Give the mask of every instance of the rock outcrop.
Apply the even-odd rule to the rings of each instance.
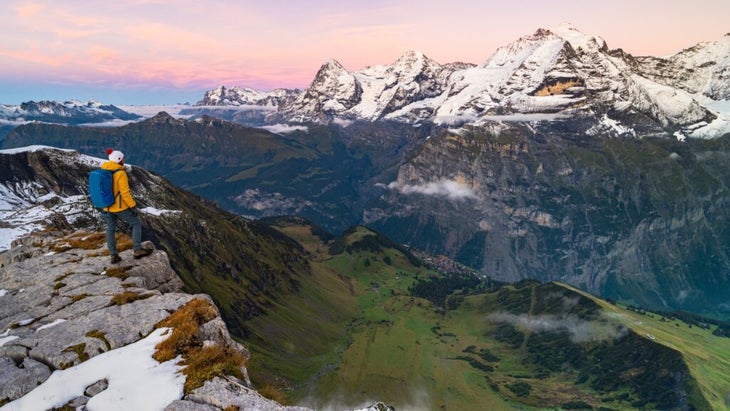
[[[137,166],[128,165],[127,172],[143,225],[143,238],[152,242],[167,253],[172,267],[190,292],[209,294],[213,299],[232,335],[243,339],[247,336],[246,321],[260,314],[276,299],[295,290],[298,278],[308,272],[308,263],[303,253],[291,239],[259,223],[230,214],[214,204],[177,187],[163,178]],[[89,172],[100,165],[104,160],[83,155],[74,151],[42,146],[32,146],[0,151],[0,192],[4,206],[0,205],[0,251],[9,249],[11,240],[31,232],[52,229],[104,231],[104,218],[89,204],[87,192]],[[36,250],[9,250],[10,255],[23,256]],[[153,151],[149,146],[127,150],[131,152]],[[162,114],[155,122],[165,123],[171,119]],[[157,281],[147,276],[145,280],[150,287]],[[206,175],[207,171],[198,170],[199,175]],[[222,296],[236,295],[235,299]]]
[[[183,283],[171,267],[166,253],[156,249],[150,241],[143,246],[155,249],[150,256],[135,261],[129,249],[121,252],[122,262],[112,265],[105,250],[104,233],[82,232],[69,233],[47,232],[26,237],[15,242],[10,250],[0,253],[0,336],[0,404],[7,404],[2,408],[17,409],[15,401],[24,396],[48,379],[55,372],[81,364],[97,356],[138,342],[160,327],[172,327],[172,337],[178,329],[169,325],[169,319],[188,305],[197,301],[207,308],[207,315],[197,317],[197,327],[185,341],[200,348],[219,347],[245,360],[249,355],[245,348],[231,338],[218,310],[206,294],[193,295],[182,292]],[[251,385],[245,365],[241,365],[230,375],[220,373],[195,387],[188,387],[188,376],[183,396],[171,402],[166,410],[213,410],[236,406],[242,409],[305,410],[299,407],[285,407],[258,394]],[[108,389],[114,383],[102,378],[65,404],[53,404],[59,406],[83,407],[91,398]],[[175,359],[185,375],[185,354]]]

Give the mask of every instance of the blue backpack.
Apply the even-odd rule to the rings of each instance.
[[[101,169],[97,169],[90,172],[89,177],[89,193],[92,205],[94,208],[101,209],[108,207],[114,203],[116,199],[113,188],[113,174],[120,170],[113,170],[115,171]]]

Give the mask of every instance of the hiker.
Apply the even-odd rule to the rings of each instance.
[[[133,256],[136,260],[151,254],[153,250],[141,248],[141,221],[137,214],[136,203],[130,192],[127,173],[124,164],[124,154],[120,151],[107,149],[107,152],[109,161],[102,163],[101,169],[113,171],[113,189],[115,202],[102,210],[105,211],[107,222],[107,244],[111,257],[111,263],[114,264],[120,262],[121,258],[118,253],[116,246],[115,232],[118,218],[128,223],[132,228],[132,236],[134,253]]]

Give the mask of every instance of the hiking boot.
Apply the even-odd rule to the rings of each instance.
[[[139,259],[149,255],[152,254],[153,250],[144,248],[140,248],[135,250],[133,255],[134,259]]]
[[[117,254],[113,254],[112,256],[111,254],[111,263],[114,264],[119,263],[121,261],[121,257]]]

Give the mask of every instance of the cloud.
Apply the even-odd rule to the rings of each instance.
[[[557,292],[553,292],[546,295],[546,300],[560,300],[562,304],[562,308],[563,308],[562,312],[566,313],[578,305],[581,297],[577,295],[572,297],[567,296]]]
[[[383,400],[377,398],[377,392],[373,396],[377,399],[369,399],[362,401],[354,401],[348,400],[349,396],[345,394],[341,386],[334,395],[331,395],[326,399],[311,397],[305,399],[301,405],[307,406],[322,411],[337,411],[341,410],[364,411],[370,409],[374,409],[376,404],[381,404],[387,406],[392,406],[399,411],[412,411],[429,410],[434,408],[428,389],[423,385],[409,381],[403,381],[405,386],[401,390],[399,399],[395,401],[382,402]]]
[[[536,122],[557,120],[569,118],[571,117],[569,115],[558,113],[515,113],[517,114],[499,115],[491,115],[483,116],[482,119],[487,120],[507,122]]]
[[[285,124],[276,124],[272,125],[259,127],[276,134],[284,134],[291,133],[297,131],[302,131],[307,132],[309,127],[303,126],[296,126]]]
[[[333,124],[346,128],[353,124],[355,122],[351,120],[339,119],[341,118],[336,118],[332,120],[332,124]]]
[[[477,198],[477,197],[473,190],[466,185],[456,181],[444,179],[436,182],[430,182],[418,185],[400,184],[397,182],[393,182],[388,185],[388,189],[394,189],[404,194],[418,194],[440,196],[448,197],[450,199],[454,199]]]
[[[682,291],[681,289],[675,299],[678,303],[683,304],[690,295],[691,295],[692,291],[683,289]]]
[[[500,312],[487,315],[487,320],[493,322],[505,322],[513,325],[523,330],[530,331],[536,333],[559,331],[564,331],[570,334],[571,341],[578,343],[594,341],[602,341],[622,337],[627,334],[627,329],[621,324],[613,320],[606,318],[589,321],[581,319],[574,315],[559,316],[550,314],[536,315],[522,314],[518,315],[510,313]]]
[[[103,122],[97,122],[77,124],[81,127],[87,126],[85,127],[120,127],[132,123],[138,122],[140,120],[125,120],[116,119]]]

